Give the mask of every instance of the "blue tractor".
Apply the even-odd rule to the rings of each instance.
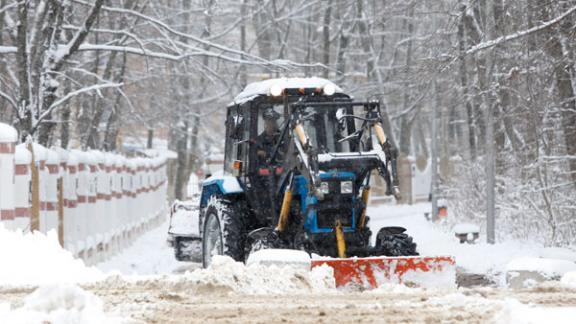
[[[370,243],[371,232],[366,211],[369,197],[371,176],[376,173],[383,177],[387,185],[387,194],[399,196],[396,166],[396,152],[387,139],[382,126],[379,102],[356,102],[332,82],[319,78],[282,78],[253,83],[246,87],[227,108],[224,171],[206,179],[203,183],[200,201],[199,228],[204,268],[210,264],[214,255],[227,255],[238,261],[245,261],[250,254],[258,250],[270,248],[295,249],[330,257],[404,256],[417,254],[416,245],[402,227],[388,227],[380,229],[374,247]]]

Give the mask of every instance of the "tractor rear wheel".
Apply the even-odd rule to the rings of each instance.
[[[382,253],[387,256],[416,256],[420,254],[417,251],[417,245],[413,242],[413,238],[409,234],[404,233],[406,229],[399,227],[384,227],[379,232],[376,239],[376,248]]]
[[[204,269],[211,264],[214,255],[226,255],[240,262],[244,261],[244,245],[245,241],[244,226],[244,216],[239,204],[234,204],[228,201],[218,197],[212,197],[208,203],[205,214],[204,219],[202,241],[202,260]]]

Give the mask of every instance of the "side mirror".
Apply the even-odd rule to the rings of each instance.
[[[343,121],[343,119],[346,114],[345,109],[343,108],[338,108],[336,112],[336,118],[339,123],[342,123]]]
[[[338,108],[335,115],[338,123],[338,127],[339,131],[343,131],[346,129],[345,122],[346,111],[345,108]]]

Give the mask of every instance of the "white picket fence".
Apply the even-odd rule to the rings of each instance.
[[[45,148],[38,144],[32,144],[33,156],[27,144],[16,145],[17,133],[12,127],[0,123],[0,222],[6,228],[27,231],[34,227],[31,196],[33,188],[31,178],[33,164],[38,169],[39,213],[37,229],[45,233],[51,230],[56,230],[64,247],[90,264],[104,260],[128,245],[137,237],[149,228],[162,221],[166,208],[167,191],[166,162],[165,157],[147,158],[127,158],[120,155],[95,151],[66,150],[59,148]]]

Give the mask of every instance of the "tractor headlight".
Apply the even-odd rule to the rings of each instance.
[[[324,194],[328,194],[329,192],[329,186],[328,182],[321,182],[320,188],[320,192],[322,192]]]
[[[270,94],[273,96],[278,97],[276,96],[281,96],[284,90],[281,84],[273,84],[270,88]]]
[[[340,189],[342,194],[349,194],[353,193],[353,185],[352,181],[343,181],[342,183],[341,181]]]
[[[323,87],[323,93],[326,95],[330,96],[334,94],[335,94],[336,90],[335,84],[329,83]]]

